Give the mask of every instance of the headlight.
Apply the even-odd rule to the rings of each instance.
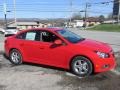
[[[111,56],[107,53],[96,51],[96,54],[101,58],[109,58]]]

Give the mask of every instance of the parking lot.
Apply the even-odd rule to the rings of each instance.
[[[89,77],[85,78],[80,78],[74,75],[67,71],[52,67],[49,67],[41,65],[32,64],[24,63],[23,65],[17,66],[12,65],[5,57],[4,54],[3,43],[4,39],[3,35],[0,35],[0,90],[120,90],[120,80],[119,67],[115,70],[99,74],[93,75]],[[82,31],[78,29],[70,29],[73,31],[78,34],[79,34],[84,37],[101,41],[105,42],[111,45],[113,48],[115,52],[118,65],[119,65],[120,57],[120,43],[119,38],[120,40],[120,33],[104,32],[99,32],[93,31],[95,32],[89,31]]]

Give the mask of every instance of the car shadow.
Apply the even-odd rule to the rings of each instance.
[[[73,73],[69,70],[57,67],[46,65],[33,63],[28,62],[24,62],[23,65],[28,65],[38,67],[42,67],[43,68],[56,70],[66,72]],[[6,55],[4,52],[2,53],[4,58],[9,61],[9,57],[7,56]],[[15,67],[17,65],[12,65],[10,66]]]
[[[57,67],[46,65],[33,63],[25,62],[22,64],[27,65],[39,67],[42,67],[43,68],[56,70],[68,72],[71,72],[69,70]]]
[[[9,57],[7,56],[6,55],[4,52],[1,52],[0,54],[2,54],[5,59],[8,60],[9,60]]]
[[[47,65],[40,64],[27,62],[23,62],[22,64],[24,65],[28,65],[37,67],[41,67],[47,69],[51,69],[60,71],[65,72],[72,73],[70,74],[76,75],[70,70],[58,67]],[[9,57],[6,56],[4,52],[3,54],[4,58],[9,61]],[[92,73],[91,76],[97,75],[99,73]],[[11,67],[15,67],[17,65],[11,64]]]

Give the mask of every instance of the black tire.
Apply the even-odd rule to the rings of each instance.
[[[22,63],[22,58],[23,60],[21,53],[16,49],[14,49],[10,51],[9,59],[12,64],[17,65],[23,64]]]
[[[91,61],[85,57],[81,56],[78,56],[74,58],[71,63],[71,68],[72,72],[80,77],[86,77],[92,74],[93,70],[93,67]]]

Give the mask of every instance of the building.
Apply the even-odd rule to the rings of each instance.
[[[85,23],[84,20],[74,20],[71,22],[67,22],[63,23],[65,24],[65,27],[74,27],[75,28],[84,27]],[[87,17],[86,24],[87,27],[96,25],[100,24],[100,22],[99,18],[91,17],[89,17],[88,19]]]
[[[83,20],[74,20],[74,26],[72,27],[82,27],[84,23]]]
[[[64,23],[65,27],[70,27],[68,28],[75,27],[73,28],[82,27],[84,23],[84,21],[83,20],[74,20],[71,22],[66,22]]]
[[[36,28],[40,28],[49,27],[53,25],[49,23],[44,23],[30,22],[17,22],[17,28],[20,30],[27,29]],[[10,27],[15,27],[15,24],[13,23],[11,23],[7,26]]]
[[[116,23],[116,20],[110,19],[112,20],[106,20],[102,23],[107,24],[111,24]]]

